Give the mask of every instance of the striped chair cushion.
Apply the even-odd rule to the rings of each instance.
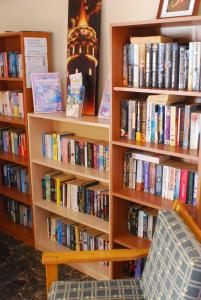
[[[141,285],[145,299],[148,300],[165,300],[169,299],[174,300],[183,300],[187,299],[191,300],[196,299],[201,299],[201,245],[190,231],[179,216],[177,215],[175,211],[164,211],[159,213],[159,215],[151,248],[147,260],[141,281]]]
[[[144,300],[142,292],[139,281],[131,279],[132,280],[126,279],[121,280],[96,281],[76,281],[72,282],[62,281],[55,282],[51,287],[48,296],[48,300],[87,300],[91,299],[96,300],[112,300],[116,299],[129,300]]]

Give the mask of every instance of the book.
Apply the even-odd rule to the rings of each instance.
[[[32,73],[31,77],[32,79],[32,91],[33,95],[34,111],[36,113],[45,113],[62,111],[63,109],[63,104],[61,86],[61,82],[60,73]]]
[[[159,35],[155,36],[151,36],[135,37],[136,36],[132,37],[131,35],[130,39],[130,43],[146,44],[147,43],[165,43],[170,42],[172,41],[172,37],[170,37],[162,35]]]
[[[147,99],[147,102],[159,105],[170,105],[175,103],[184,101],[185,98],[183,96],[179,96],[171,95],[159,94],[161,95],[149,95]]]

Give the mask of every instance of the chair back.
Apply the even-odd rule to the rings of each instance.
[[[201,244],[179,215],[174,211],[160,211],[158,218],[154,236],[143,274],[141,284],[145,300],[168,300],[201,299]]]

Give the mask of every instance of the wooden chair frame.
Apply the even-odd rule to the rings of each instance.
[[[148,255],[149,249],[147,248],[145,249],[120,249],[108,250],[86,251],[62,252],[52,252],[43,253],[42,258],[42,263],[45,264],[46,270],[46,284],[47,292],[52,283],[58,280],[58,264],[79,263],[95,262],[104,261],[125,261],[134,260]],[[194,234],[199,242],[201,242],[201,231],[197,224],[194,221],[187,211],[184,204],[177,200],[174,204],[174,209],[181,217]]]

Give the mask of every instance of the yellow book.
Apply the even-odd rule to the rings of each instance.
[[[56,176],[56,202],[58,206],[61,206],[62,202],[62,193],[61,189],[62,187],[62,183],[70,180],[75,178],[75,176],[70,174],[64,174]]]
[[[57,134],[55,133],[52,134],[53,142],[53,156],[54,160],[58,160],[58,151],[57,138]]]

